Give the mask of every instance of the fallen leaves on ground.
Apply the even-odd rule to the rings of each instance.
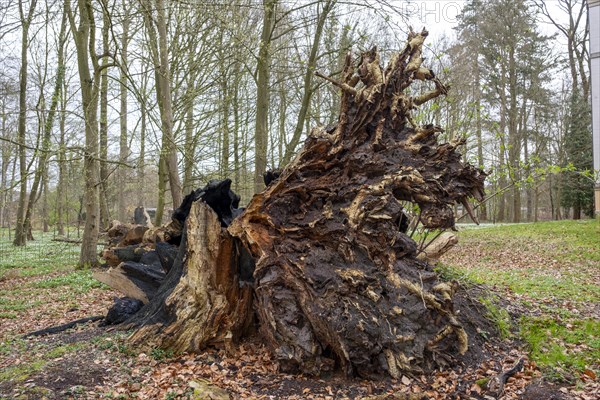
[[[318,378],[280,373],[276,361],[258,339],[245,342],[232,354],[210,349],[198,354],[186,354],[166,360],[128,348],[124,334],[87,324],[56,335],[20,340],[20,334],[93,315],[105,314],[117,293],[109,290],[94,288],[84,293],[77,293],[72,287],[40,288],[35,284],[48,277],[20,277],[16,275],[0,282],[0,293],[4,301],[23,305],[22,309],[14,311],[16,318],[2,318],[0,334],[0,369],[5,371],[16,366],[26,366],[43,359],[44,364],[21,381],[0,382],[0,397],[15,398],[21,395],[30,398],[67,399],[73,398],[174,399],[199,398],[268,399],[490,399],[486,383],[492,378],[513,366],[521,357],[525,358],[524,368],[506,381],[501,399],[564,399],[595,400],[600,398],[600,388],[596,368],[583,369],[575,385],[554,384],[545,379],[537,364],[529,359],[521,344],[506,341],[489,345],[489,359],[472,367],[460,366],[426,375],[402,375],[398,380],[386,379],[372,381],[335,375]],[[463,242],[444,258],[446,263],[476,268],[482,266],[499,271],[517,274],[567,276],[584,280],[587,286],[600,285],[600,270],[597,264],[587,260],[567,260],[556,255],[556,245],[535,242],[538,250],[527,253],[533,242],[526,240],[515,240],[498,244],[496,252],[491,252],[483,237]],[[541,298],[500,286],[494,288],[514,315],[545,315],[551,310],[565,310],[579,318],[600,318],[600,309],[597,303],[555,296]],[[82,343],[65,353],[50,357],[57,348],[70,343]]]

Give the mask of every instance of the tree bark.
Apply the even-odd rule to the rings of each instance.
[[[119,160],[121,164],[118,168],[117,173],[117,180],[119,184],[119,190],[117,190],[117,216],[120,221],[125,221],[127,217],[126,200],[127,171],[124,165],[128,161],[130,150],[128,144],[128,126],[127,122],[128,110],[128,106],[127,102],[128,98],[127,78],[128,60],[128,55],[130,16],[130,7],[124,0],[121,5],[125,13],[122,24],[121,48],[120,55],[121,60],[120,71],[120,124],[119,147]]]
[[[256,115],[255,138],[255,150],[254,190],[256,194],[264,189],[263,174],[266,170],[268,141],[268,124],[269,106],[270,102],[269,98],[269,94],[271,51],[271,37],[275,21],[275,9],[279,0],[263,0],[263,6],[264,14],[259,53],[257,61],[257,72]]]
[[[165,305],[160,308],[176,319],[172,324],[156,324],[148,323],[133,334],[130,341],[139,345],[172,349],[176,352],[196,351],[209,346],[228,347],[238,340],[248,328],[252,319],[252,289],[248,286],[240,288],[238,275],[236,269],[239,253],[236,247],[236,240],[223,229],[217,216],[209,206],[202,202],[195,202],[192,207],[185,227],[187,261],[182,265],[176,266],[168,275],[181,276],[176,287],[167,295],[163,295]],[[182,264],[181,257],[175,264]],[[161,300],[161,293],[156,295]]]
[[[160,99],[159,104],[161,112],[161,116],[163,139],[163,150],[165,153],[165,161],[174,208],[180,206],[182,199],[182,189],[178,170],[177,155],[177,149],[173,132],[173,117],[171,91],[171,83],[168,52],[165,7],[163,0],[156,0],[156,8],[157,14],[156,23],[159,45],[159,63],[158,67],[160,79],[157,83],[157,88],[161,88],[157,94]]]
[[[322,10],[318,13],[315,30],[315,34],[312,42],[311,51],[308,59],[307,66],[304,77],[304,82],[302,91],[303,95],[301,105],[293,135],[289,144],[286,146],[284,155],[280,164],[280,168],[288,164],[292,158],[300,141],[301,135],[303,131],[313,91],[312,82],[312,78],[316,69],[317,57],[324,25],[330,12],[335,5],[336,0],[327,0],[324,4]]]
[[[108,165],[108,67],[109,61],[107,57],[103,57],[102,70],[100,77],[100,98],[99,145],[100,143],[99,151],[100,183],[99,187],[100,221],[99,227],[103,230],[108,229],[110,223],[109,194],[108,180],[109,176]],[[102,0],[102,7],[103,25],[101,30],[102,40],[102,51],[105,55],[109,54],[109,33],[110,17],[108,13],[108,0]]]
[[[29,43],[29,29],[36,6],[37,0],[32,0],[26,16],[23,7],[23,1],[19,0],[19,13],[22,26],[21,57],[21,63],[19,79],[19,111],[17,140],[19,144],[18,146],[20,179],[19,190],[19,199],[17,213],[17,220],[15,233],[15,237],[13,243],[16,246],[25,246],[27,239],[27,231],[25,223],[27,188],[27,166],[25,140],[26,138],[26,122],[27,112],[26,105],[28,70],[28,59],[27,55]]]
[[[99,199],[98,136],[98,122],[97,113],[99,94],[100,69],[97,56],[93,51],[95,47],[95,26],[93,9],[90,2],[86,0],[78,0],[79,23],[76,27],[74,16],[70,6],[70,0],[66,0],[65,5],[76,45],[78,69],[80,79],[82,104],[85,126],[85,141],[84,170],[85,182],[84,203],[86,215],[79,264],[80,268],[95,266],[98,262],[97,253],[97,244],[99,232]],[[93,65],[93,74],[89,64],[91,60]]]

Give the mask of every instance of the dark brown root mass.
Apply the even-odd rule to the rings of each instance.
[[[294,161],[270,181],[270,186],[251,200],[246,210],[226,229],[211,208],[199,200],[191,204],[178,257],[157,294],[128,325],[139,327],[130,340],[137,345],[169,347],[175,351],[197,351],[211,345],[229,348],[248,333],[256,313],[260,333],[284,370],[316,374],[337,368],[347,373],[371,378],[387,374],[394,377],[452,363],[469,352],[479,352],[481,342],[474,339],[476,328],[460,316],[479,311],[469,308],[468,302],[455,302],[458,284],[441,281],[428,263],[417,259],[417,245],[401,227],[406,225],[404,205],[407,201],[419,207],[420,222],[428,229],[453,228],[455,203],[468,207],[469,198],[482,199],[485,173],[464,162],[457,149],[465,140],[439,143],[440,126],[415,124],[412,114],[417,106],[446,93],[447,89],[422,62],[422,46],[428,32],[410,33],[405,48],[383,68],[376,48],[363,54],[355,62],[349,54],[340,81],[318,74],[342,89],[340,119],[334,127],[314,129]],[[256,262],[253,285],[244,285],[240,278],[243,254],[240,242]],[[432,89],[414,96],[409,89],[414,80],[430,82]]]
[[[482,200],[485,173],[462,161],[456,148],[464,142],[438,143],[437,135],[442,129],[432,125],[416,126],[411,115],[415,107],[446,92],[446,88],[429,69],[422,66],[421,47],[426,36],[427,31],[410,34],[405,50],[393,57],[386,69],[382,68],[376,48],[363,54],[356,63],[348,55],[341,82],[325,77],[341,88],[342,97],[339,123],[330,129],[315,128],[297,157],[266,190],[253,198],[244,214],[234,221],[229,231],[242,239],[257,260],[255,297],[261,331],[285,369],[316,373],[337,365],[348,373],[370,376],[386,373],[397,378],[402,371],[414,372],[433,367],[438,355],[458,355],[468,352],[469,339],[453,303],[456,286],[439,280],[431,266],[416,259],[416,243],[398,229],[403,215],[402,202],[409,201],[419,206],[422,224],[429,229],[454,227],[453,205],[466,203],[470,197]],[[406,90],[414,80],[429,80],[435,87],[427,93],[411,96]]]

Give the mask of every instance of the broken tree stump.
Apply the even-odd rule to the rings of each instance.
[[[248,286],[240,287],[239,276],[237,270],[239,255],[236,240],[223,228],[216,213],[205,202],[197,201],[192,204],[186,222],[186,261],[177,285],[164,301],[164,309],[172,323],[166,324],[162,321],[143,326],[132,335],[130,341],[146,346],[168,348],[178,352],[196,351],[210,345],[228,347],[244,333],[250,324],[252,317],[252,289]]]
[[[464,162],[458,149],[465,141],[438,142],[439,126],[416,124],[413,113],[417,106],[447,93],[447,89],[423,63],[422,48],[427,32],[410,33],[404,50],[393,56],[384,69],[376,48],[364,53],[355,61],[349,54],[340,80],[318,74],[342,90],[339,123],[329,128],[314,128],[294,161],[276,176],[264,192],[255,195],[244,212],[236,218],[237,198],[225,204],[188,199],[173,216],[185,226],[177,259],[153,299],[125,325],[138,328],[131,338],[133,344],[165,347],[178,351],[198,351],[209,345],[228,347],[245,334],[255,312],[259,333],[275,354],[282,369],[316,374],[339,367],[345,374],[372,377],[427,371],[469,351],[469,335],[455,305],[457,284],[441,281],[428,263],[417,258],[417,245],[406,233],[406,217],[403,204],[409,202],[418,208],[420,222],[427,229],[444,229],[454,227],[453,204],[463,204],[470,198],[483,199],[484,172]],[[236,240],[241,242],[255,262],[250,285],[242,282],[244,258]],[[430,82],[434,87],[422,94],[409,89],[414,81]],[[229,210],[229,219],[217,218],[213,209],[220,215]]]

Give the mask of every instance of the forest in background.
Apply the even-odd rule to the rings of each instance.
[[[316,71],[335,78],[340,73],[346,53],[378,46],[384,56],[403,47],[408,28],[401,1],[351,2],[340,0],[289,1],[277,0],[214,1],[122,0],[7,0],[0,7],[0,225],[14,230],[14,245],[24,245],[32,228],[56,231],[59,236],[78,221],[84,228],[80,264],[95,264],[97,235],[114,220],[129,221],[137,205],[156,209],[156,224],[168,219],[168,210],[177,207],[185,194],[213,179],[229,178],[244,203],[264,187],[262,174],[266,169],[286,167],[312,127],[333,123],[338,113],[340,96],[334,86],[315,76]],[[542,1],[508,0],[493,1],[471,0],[465,2],[455,31],[429,41],[426,57],[439,79],[452,87],[447,97],[437,100],[415,117],[418,124],[434,123],[443,127],[446,141],[467,138],[464,158],[487,171],[486,201],[476,210],[481,221],[518,222],[582,217],[592,212],[593,178],[587,8],[585,0],[558,0],[552,8]]]

